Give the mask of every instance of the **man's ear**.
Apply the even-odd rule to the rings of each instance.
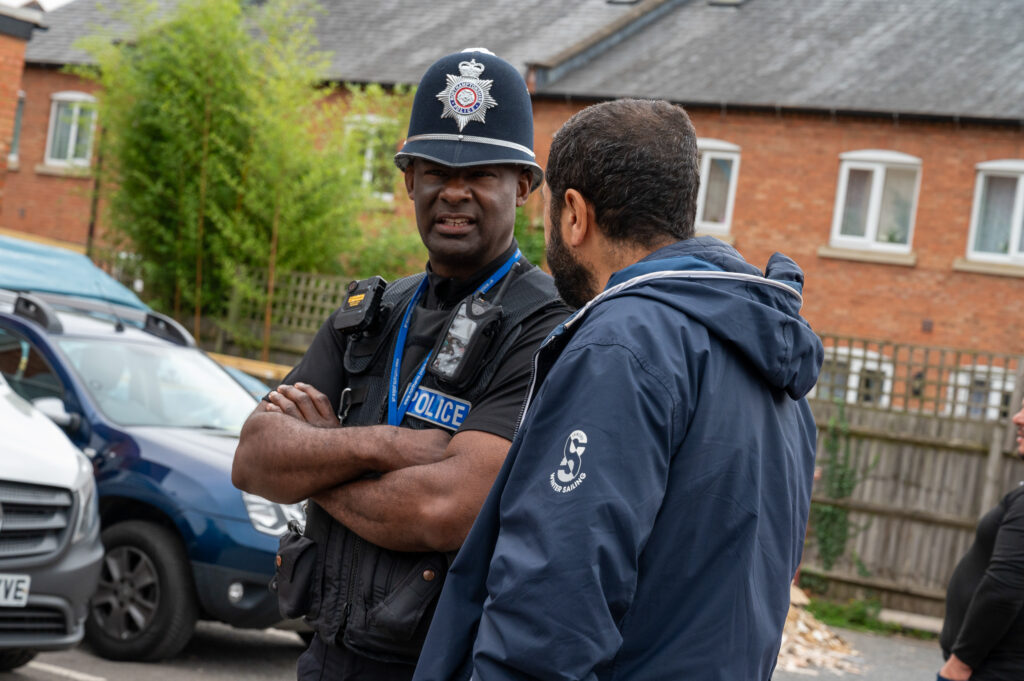
[[[531,191],[533,176],[529,168],[523,167],[518,177],[516,191],[516,207],[523,206],[526,202]]]
[[[410,163],[403,172],[404,172],[404,180],[408,196],[411,200],[414,187],[414,176],[413,163]]]
[[[588,236],[592,236],[596,227],[592,205],[577,190],[570,188],[565,191],[562,215],[562,222],[565,228],[562,233],[563,239],[567,244],[578,247],[586,240]]]

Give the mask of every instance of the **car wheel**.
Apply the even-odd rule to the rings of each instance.
[[[179,538],[164,527],[153,523],[138,521],[126,521],[103,530],[102,537],[105,553],[98,587],[89,604],[89,614],[85,629],[85,637],[97,654],[109,659],[120,660],[154,661],[172,656],[181,651],[190,639],[198,616],[198,608],[190,566]]]
[[[37,651],[24,649],[12,649],[8,650],[0,650],[0,672],[4,672],[9,671],[26,664],[30,661],[37,655]]]

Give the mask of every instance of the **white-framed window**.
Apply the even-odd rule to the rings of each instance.
[[[889,407],[892,395],[894,368],[892,362],[877,352],[856,347],[830,347],[825,349],[824,361],[816,384],[809,397],[829,401],[839,400],[846,403],[882,407]]]
[[[95,111],[95,98],[84,92],[67,91],[54,93],[52,97],[51,109],[45,156],[45,164],[55,166],[88,166],[90,162],[96,118]]]
[[[398,134],[398,121],[391,118],[369,114],[349,116],[347,124],[361,150],[363,159],[362,178],[363,185],[369,189],[375,197],[385,201],[392,201],[397,172],[393,159],[397,148]]]
[[[698,232],[726,234],[730,232],[740,161],[740,146],[712,138],[699,138],[697,142],[700,167],[700,185],[697,200],[696,223],[695,227]]]
[[[19,91],[18,94],[12,137],[8,157],[8,162],[12,164],[17,164],[19,157],[20,136],[25,99],[25,95],[24,91]]]
[[[1024,264],[1024,159],[1008,159],[981,163],[976,166],[977,175],[968,244],[968,258],[973,260],[1013,264]]]
[[[900,252],[910,252],[921,176],[921,162],[919,158],[898,152],[882,150],[860,150],[841,154],[839,174],[830,243],[833,247]]]
[[[1015,386],[1015,376],[1002,367],[983,365],[966,366],[950,374],[946,413],[957,417],[990,420],[996,420],[1009,417],[1015,410],[1010,408]]]

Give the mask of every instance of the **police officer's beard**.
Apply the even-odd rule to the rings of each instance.
[[[563,300],[572,308],[580,308],[598,293],[597,283],[593,275],[580,261],[576,259],[563,242],[557,228],[551,230],[546,251],[546,259],[558,291]]]

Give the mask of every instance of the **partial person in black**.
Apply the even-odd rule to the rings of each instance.
[[[238,488],[284,503],[309,499],[304,533],[295,528],[282,541],[276,582],[283,615],[305,617],[317,631],[309,650],[298,659],[299,679],[410,679],[450,561],[465,538],[507,452],[521,413],[537,346],[568,313],[548,275],[526,261],[513,238],[514,215],[543,177],[532,151],[532,111],[524,80],[515,68],[487,51],[476,48],[439,59],[424,75],[414,101],[408,137],[396,158],[415,208],[418,229],[429,254],[426,272],[396,281],[382,290],[374,281],[360,282],[321,328],[302,360],[243,426],[232,478]]]
[[[946,613],[940,641],[946,661],[939,673],[938,681],[1019,681],[1024,678],[1024,483],[1021,483],[979,521],[974,543],[956,567],[947,589]],[[1018,455],[1024,458],[1024,403],[1013,417]]]

